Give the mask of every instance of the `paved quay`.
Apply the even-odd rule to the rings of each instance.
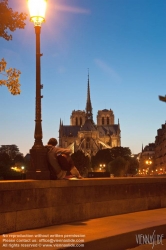
[[[148,250],[152,249],[157,250],[165,250],[166,248],[166,224],[166,207],[161,209],[151,210],[132,213],[112,216],[65,224],[35,229],[16,232],[5,234],[0,236],[0,249],[7,250],[11,249],[18,250],[35,250],[44,249],[48,250],[61,249],[68,249],[103,250]],[[142,245],[148,235],[151,237],[151,244]],[[159,242],[154,242],[155,238]]]
[[[126,250],[166,250],[166,240],[165,238],[162,242],[162,244],[158,244],[157,246],[157,244],[153,246],[153,245],[148,244],[139,246],[131,249],[132,248]]]

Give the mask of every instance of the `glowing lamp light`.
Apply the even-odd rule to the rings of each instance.
[[[41,23],[45,21],[45,17],[46,7],[47,0],[26,0],[28,1],[28,5],[30,13],[30,20],[35,23],[33,24],[36,26],[41,26]]]

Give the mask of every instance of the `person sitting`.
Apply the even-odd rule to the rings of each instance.
[[[49,165],[51,175],[51,179],[59,179],[57,180],[63,179],[67,179],[74,176],[80,179],[82,178],[82,177],[79,172],[75,166],[73,161],[70,155],[73,152],[69,149],[65,148],[56,147],[57,143],[57,140],[54,138],[50,138],[46,146],[45,146],[47,149],[47,157]],[[69,178],[68,176],[69,174]]]

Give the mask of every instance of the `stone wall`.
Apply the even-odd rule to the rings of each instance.
[[[0,234],[35,228],[48,226],[58,224],[68,223],[81,220],[85,220],[107,216],[128,213],[138,211],[161,208],[166,207],[166,177],[146,178],[138,178],[132,177],[130,178],[113,178],[73,180],[63,180],[59,181],[45,180],[38,181],[34,180],[12,181],[0,181]]]

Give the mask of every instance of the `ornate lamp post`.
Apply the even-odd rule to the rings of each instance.
[[[35,130],[34,135],[35,141],[33,146],[31,150],[30,151],[30,160],[31,162],[29,171],[27,173],[27,178],[34,179],[49,179],[50,177],[50,173],[48,169],[46,157],[46,150],[43,145],[42,138],[42,130],[41,109],[41,89],[44,87],[41,85],[40,66],[40,58],[42,55],[40,52],[40,41],[41,25],[45,20],[45,16],[46,6],[47,0],[27,0],[30,13],[30,19],[34,24],[35,31],[36,37],[36,101]]]

